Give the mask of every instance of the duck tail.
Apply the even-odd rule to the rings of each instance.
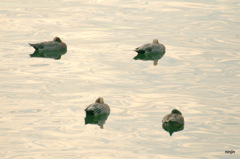
[[[133,50],[139,54],[144,54],[146,52],[143,50],[137,49]]]
[[[33,44],[29,43],[30,47],[31,46],[36,50],[38,50],[37,45],[38,44]]]

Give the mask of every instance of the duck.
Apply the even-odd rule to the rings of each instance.
[[[30,47],[31,45],[35,50],[36,51],[40,51],[38,52],[45,51],[54,51],[63,50],[67,50],[67,45],[63,42],[62,41],[59,37],[54,37],[53,41],[47,41],[33,44],[29,43]]]
[[[100,97],[94,102],[96,103],[91,104],[85,109],[86,115],[99,115],[110,114],[110,107],[106,104],[105,104],[103,99],[104,98]]]
[[[153,42],[152,43],[148,43],[136,48],[134,51],[135,51],[139,54],[154,53],[164,52],[165,54],[165,46],[157,41],[159,40],[157,39],[153,39]]]
[[[164,117],[162,121],[162,123],[170,123],[168,122],[172,123],[176,123],[182,125],[184,124],[184,116],[183,118],[182,114],[179,110],[175,109],[173,109],[171,113],[165,116]]]

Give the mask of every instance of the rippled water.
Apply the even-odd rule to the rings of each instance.
[[[239,71],[240,60],[239,49],[240,2],[236,0],[193,1],[157,0],[144,1],[140,0],[125,1],[111,0],[96,0],[86,1],[62,0],[22,1],[2,0],[0,4],[0,23],[1,29],[0,44],[0,99],[1,103],[0,120],[0,158],[8,159],[45,158],[80,158],[84,159],[105,158],[150,158],[154,159],[167,158],[240,158],[240,153],[240,117],[239,100],[240,96]],[[50,40],[55,36],[59,36],[68,46],[68,52],[59,60],[44,58],[30,58],[29,54],[33,53],[34,49],[27,45],[31,43]],[[111,113],[105,123],[103,130],[98,125],[90,124],[85,125],[85,107],[96,100],[100,95],[111,108]],[[157,66],[153,66],[153,61],[133,60],[136,54],[133,50],[142,44],[151,42],[155,37],[166,46],[166,53],[158,62]],[[175,133],[171,136],[162,127],[162,118],[169,113],[175,107],[182,112],[185,119],[184,130]],[[228,150],[234,150],[233,154],[224,153]]]

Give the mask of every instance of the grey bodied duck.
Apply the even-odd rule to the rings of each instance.
[[[110,114],[110,107],[106,104],[104,102],[102,97],[100,97],[94,102],[96,103],[91,104],[88,106],[87,107],[85,110],[86,111],[86,115],[97,115]]]
[[[56,37],[52,40],[54,41],[47,41],[38,43],[32,44],[29,43],[29,45],[33,47],[35,50],[40,52],[41,51],[52,51],[67,50],[67,46],[64,42],[63,43],[59,37]]]
[[[153,42],[152,43],[148,43],[136,48],[137,49],[133,50],[140,54],[151,53],[155,53],[164,52],[165,54],[165,46],[157,41],[159,40],[157,39],[153,39]]]

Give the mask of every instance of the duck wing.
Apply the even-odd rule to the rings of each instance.
[[[96,103],[89,105],[85,110],[87,115],[96,115],[101,113],[101,109],[99,108],[99,104],[97,103]]]
[[[164,117],[162,122],[164,123],[171,122],[175,122],[181,124],[185,123],[184,122],[184,120],[182,116],[183,115],[172,114],[168,114],[170,115],[167,115]]]
[[[159,52],[163,53],[164,52],[165,54],[165,46],[162,44],[156,44],[152,43],[152,45],[151,43],[149,47],[151,48],[151,52],[156,52],[161,53]]]
[[[48,42],[43,42],[34,44],[30,44],[29,42],[29,45],[33,47],[37,50],[41,49],[48,50],[53,50],[59,47],[60,45],[60,43],[53,41],[46,41]]]
[[[53,50],[57,50],[61,49],[60,44],[59,42],[50,42],[45,44],[43,49],[45,50],[49,50],[49,51]]]
[[[90,105],[85,109],[87,115],[93,115],[106,114],[110,114],[110,107],[106,104],[94,103]]]

